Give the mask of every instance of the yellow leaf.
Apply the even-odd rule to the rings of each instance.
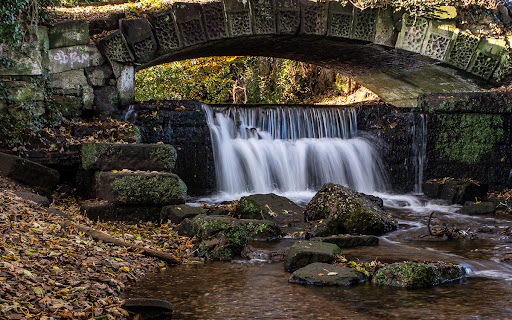
[[[119,171],[115,170],[112,170],[113,173],[117,173]]]
[[[130,272],[129,268],[127,267],[124,267],[120,268],[120,270],[128,273],[129,272]]]
[[[324,276],[324,273],[318,273],[318,276]]]

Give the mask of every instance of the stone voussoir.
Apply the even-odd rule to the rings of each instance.
[[[177,175],[170,173],[136,172],[138,173],[128,172],[96,172],[96,192],[99,199],[106,200],[117,205],[124,204],[157,205],[180,204],[185,203],[186,199],[187,188],[185,184]]]
[[[87,170],[105,171],[127,169],[132,170],[155,171],[171,171],[174,167],[176,159],[176,151],[174,147],[168,144],[118,144],[96,143],[88,143],[82,145],[82,167]]]

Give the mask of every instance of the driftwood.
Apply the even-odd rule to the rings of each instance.
[[[47,210],[64,218],[64,221],[59,224],[64,228],[73,227],[79,231],[84,233],[90,236],[94,239],[120,246],[123,246],[132,248],[147,256],[154,257],[172,264],[180,264],[181,260],[173,255],[169,253],[147,248],[127,242],[123,240],[110,236],[100,231],[94,229],[90,227],[82,225],[78,223],[72,221],[66,214],[59,210]]]

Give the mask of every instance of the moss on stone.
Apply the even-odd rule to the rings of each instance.
[[[154,145],[149,152],[149,156],[152,161],[163,164],[163,166],[169,170],[169,171],[173,169],[175,165],[176,155],[176,151],[174,147],[170,145]]]
[[[165,175],[156,175],[152,176],[140,175],[127,175],[111,181],[110,185],[114,192],[115,196],[115,202],[120,203],[143,203],[164,204],[185,203],[187,189],[185,184],[180,178],[170,179]]]
[[[484,156],[492,152],[495,146],[503,138],[503,116],[494,114],[438,114],[437,118],[439,129],[439,134],[435,146],[440,153],[441,158],[448,160],[456,161],[467,164],[475,164]]]

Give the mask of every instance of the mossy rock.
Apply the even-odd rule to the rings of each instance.
[[[200,256],[215,260],[227,260],[239,255],[248,242],[249,236],[246,226],[237,219],[228,216],[198,215],[191,221],[192,227],[192,233],[198,240],[197,251]]]
[[[373,277],[372,282],[378,285],[384,285],[407,288],[413,289],[418,288],[425,288],[434,286],[442,283],[459,279],[465,275],[464,269],[459,266],[450,264],[437,263],[400,262],[389,265],[377,270]]]
[[[240,222],[247,228],[249,240],[254,241],[269,241],[274,240],[284,235],[279,226],[275,222],[271,221],[267,221],[248,219],[240,219]]]
[[[317,241],[298,241],[291,246],[286,262],[284,266],[286,271],[293,272],[309,264],[316,262],[322,262],[329,263],[333,261],[336,255],[341,254],[341,250],[337,245],[329,243]]]
[[[127,169],[132,170],[155,171],[165,171],[169,172],[174,168],[177,156],[175,148],[168,144],[118,144],[96,143],[82,144],[82,167],[87,170],[92,170],[105,171]]]
[[[315,236],[327,236],[341,234],[352,234],[354,233],[372,235],[380,235],[397,228],[397,222],[383,211],[376,203],[365,196],[351,189],[332,183],[326,183],[317,193],[308,204],[304,212],[306,221],[310,221],[321,220],[312,228],[311,233]]]
[[[237,205],[236,212],[239,217],[243,219],[257,219],[274,221],[280,225],[284,225],[295,222],[301,222],[304,220],[303,209],[287,198],[271,193],[269,194],[256,194],[244,197],[240,199]]]
[[[359,272],[352,268],[339,266],[331,264],[316,262],[318,263],[313,263],[295,271],[289,278],[289,282],[309,285],[338,286],[342,285],[347,286],[353,285],[366,281],[366,277],[363,273]]]
[[[117,204],[164,205],[185,203],[187,190],[185,183],[176,174],[166,173],[158,173],[98,172],[96,175],[96,192],[98,198]]]

